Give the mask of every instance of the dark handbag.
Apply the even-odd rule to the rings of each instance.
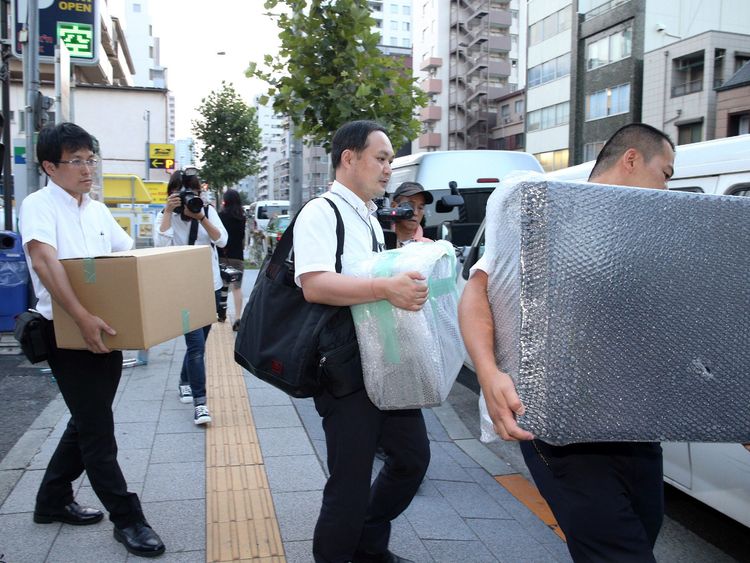
[[[41,314],[34,310],[28,310],[16,316],[16,323],[14,333],[14,337],[20,344],[23,352],[27,359],[33,364],[47,360],[50,351],[45,329],[46,320]]]
[[[294,282],[294,265],[289,258],[293,248],[295,218],[284,233],[273,253],[264,263],[248,302],[243,312],[235,346],[235,361],[257,377],[297,398],[316,396],[325,388],[337,397],[362,388],[361,363],[358,346],[351,347],[352,340],[356,346],[355,330],[349,307],[339,307],[307,302],[301,289]],[[337,249],[335,270],[340,274],[344,240],[344,226],[336,204],[324,197],[333,209],[336,216]],[[335,349],[345,344],[349,346],[344,354],[334,354]],[[332,370],[327,368],[330,355]]]

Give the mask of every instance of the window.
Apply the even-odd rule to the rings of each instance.
[[[410,22],[402,22],[403,25],[402,26],[403,31],[410,31]]]
[[[750,54],[742,53],[735,53],[735,57],[734,72],[736,72],[746,63],[750,60]]]
[[[407,38],[403,38],[402,41],[402,46],[405,47],[411,47],[410,41],[411,40]]]
[[[529,112],[527,118],[527,129],[529,132],[551,128],[569,123],[569,102],[565,102]]]
[[[560,149],[560,150],[538,153],[534,155],[537,159],[545,171],[548,172],[568,167],[568,163],[569,149]]]
[[[529,45],[533,46],[562,32],[571,28],[571,7],[566,7],[529,26]],[[517,10],[516,13],[513,17],[517,19]]]
[[[397,31],[399,27],[398,24],[400,22],[393,20],[391,20],[391,26],[390,26],[392,31]]]
[[[402,11],[403,15],[411,15],[411,6],[407,5],[403,5],[402,7]]]
[[[586,96],[586,120],[592,120],[628,112],[630,105],[630,85],[629,83],[598,91]]]
[[[397,37],[391,36],[389,45],[396,46],[398,43]]]
[[[583,156],[584,162],[595,160],[603,147],[606,141],[597,141],[584,144],[584,154]]]
[[[629,26],[624,29],[591,42],[586,46],[586,60],[587,70],[591,70],[622,59],[630,57],[632,46],[632,27]]]
[[[529,87],[537,86],[570,74],[570,52],[564,55],[538,65],[529,69],[528,78],[528,83]]]
[[[524,109],[524,104],[523,100],[517,100],[516,102],[515,100],[515,105],[514,110],[516,114],[522,114]]]
[[[396,4],[391,4],[391,13],[394,14],[398,14],[399,10],[399,6]]]
[[[678,126],[678,140],[677,144],[681,145],[699,142],[702,140],[702,122],[693,122],[695,123],[686,124]]]
[[[138,13],[142,12],[141,11],[141,4],[139,3],[133,3],[132,6],[133,12]]]
[[[703,87],[704,61],[704,50],[684,57],[675,58],[673,62],[672,83],[671,96],[676,97],[702,91]]]
[[[501,117],[503,118],[504,122],[508,122],[510,119],[510,108],[509,104],[505,104],[501,106]]]
[[[750,184],[744,183],[739,183],[741,184],[736,184],[730,187],[726,192],[729,195],[738,196],[742,196],[746,197],[750,196]]]

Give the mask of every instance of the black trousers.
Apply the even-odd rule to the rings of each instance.
[[[338,400],[326,392],[315,398],[316,410],[322,416],[327,448],[327,463],[330,475],[324,489],[322,507],[314,532],[313,553],[316,562],[340,562],[351,561],[355,551],[370,553],[383,553],[387,551],[392,520],[407,508],[420,486],[429,464],[430,455],[429,442],[421,410],[381,411],[369,401],[366,390],[362,389]],[[387,456],[383,467],[371,486],[372,469],[375,453],[379,445]]]
[[[72,484],[85,470],[93,489],[109,513],[110,519],[117,527],[127,527],[139,521],[145,521],[137,494],[127,491],[127,485],[118,463],[112,406],[122,372],[122,352],[116,351],[105,354],[95,354],[85,350],[68,350],[55,348],[51,322],[49,328],[52,351],[48,361],[71,416],[67,426],[49,463],[36,497],[36,510],[42,512],[58,509],[74,501]]]
[[[594,443],[553,446],[539,440],[521,443],[521,449],[528,467],[540,492],[548,503],[566,537],[571,557],[577,562],[655,562],[653,550],[663,519],[663,471],[661,446],[657,443]]]

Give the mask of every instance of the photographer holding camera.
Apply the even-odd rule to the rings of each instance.
[[[228,234],[214,208],[205,204],[200,196],[201,188],[196,168],[188,167],[183,170],[175,171],[170,178],[167,189],[168,196],[165,209],[157,215],[154,243],[156,247],[175,245],[209,245],[222,248],[227,244]],[[184,334],[187,347],[183,362],[178,389],[181,403],[194,403],[194,421],[196,425],[205,424],[211,421],[210,413],[206,405],[205,345],[211,325]],[[215,296],[217,307],[222,283],[219,267],[217,252],[212,250],[212,264]]]
[[[386,236],[385,240],[387,249],[399,248],[413,242],[431,242],[433,240],[423,237],[421,222],[424,218],[425,206],[433,202],[433,195],[424,189],[422,185],[416,182],[402,182],[391,197],[391,208],[384,208],[378,211],[378,216],[381,221],[392,221],[395,236]]]

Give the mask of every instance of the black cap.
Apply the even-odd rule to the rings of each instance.
[[[420,184],[416,182],[402,182],[391,196],[391,199],[394,200],[402,196],[406,197],[415,195],[420,193],[424,194],[426,204],[431,204],[433,201],[433,195]]]

